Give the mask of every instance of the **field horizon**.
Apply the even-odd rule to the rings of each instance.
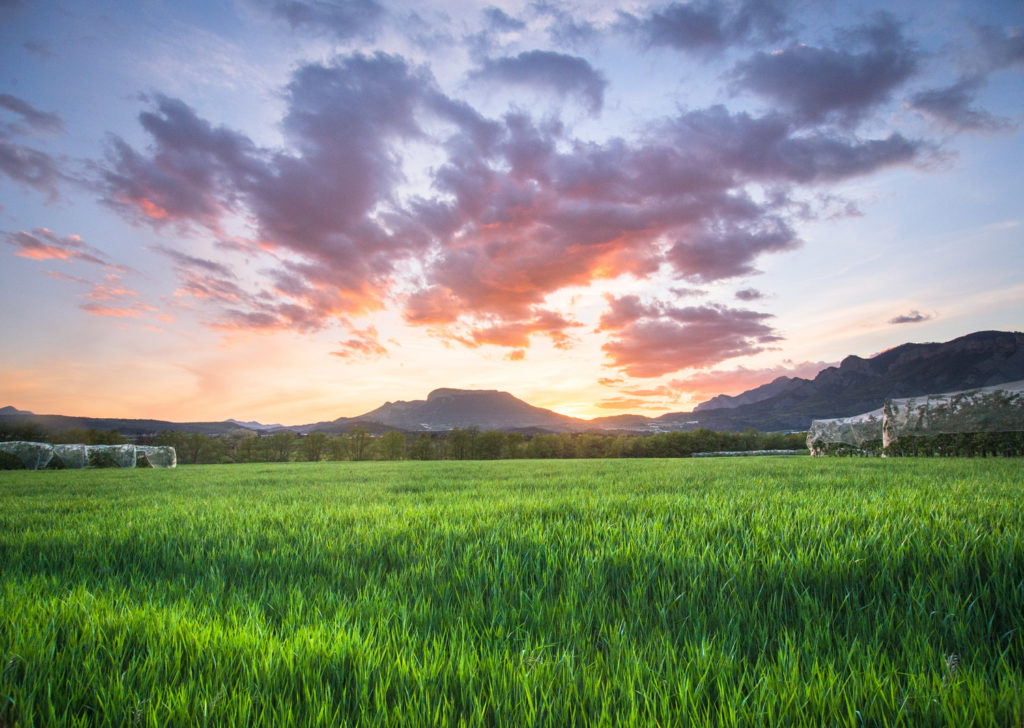
[[[0,491],[0,726],[415,725],[811,725],[1004,726],[1024,723],[1024,513],[1019,505],[1024,483],[1019,461],[999,459],[752,459],[345,462],[194,466],[162,471],[5,472]]]

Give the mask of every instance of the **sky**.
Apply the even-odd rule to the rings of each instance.
[[[41,413],[192,421],[234,419],[299,424],[361,414],[387,401],[423,399],[434,387],[496,389],[576,417],[685,411],[716,394],[736,394],[784,375],[808,377],[851,354],[869,356],[905,342],[945,341],[977,330],[1020,330],[1024,321],[1024,4],[1016,0],[858,2],[776,0],[604,1],[286,0],[0,0],[0,404]]]

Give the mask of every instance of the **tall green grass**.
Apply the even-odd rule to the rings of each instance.
[[[1024,718],[1024,467],[1012,460],[838,460],[753,458],[736,460],[347,463],[190,467],[169,471],[67,471],[0,474],[0,726],[591,726],[662,725],[1021,726]]]

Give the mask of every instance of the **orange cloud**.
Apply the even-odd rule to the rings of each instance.
[[[141,211],[142,209],[143,214],[149,218],[156,220],[160,220],[165,219],[168,215],[168,211],[144,197],[136,201]]]

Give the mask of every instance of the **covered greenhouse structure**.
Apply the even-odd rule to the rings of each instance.
[[[975,389],[888,400],[881,408],[856,416],[813,421],[807,435],[807,445],[812,455],[841,454],[891,455],[910,454],[952,455],[993,454],[1024,455],[1024,380]]]

